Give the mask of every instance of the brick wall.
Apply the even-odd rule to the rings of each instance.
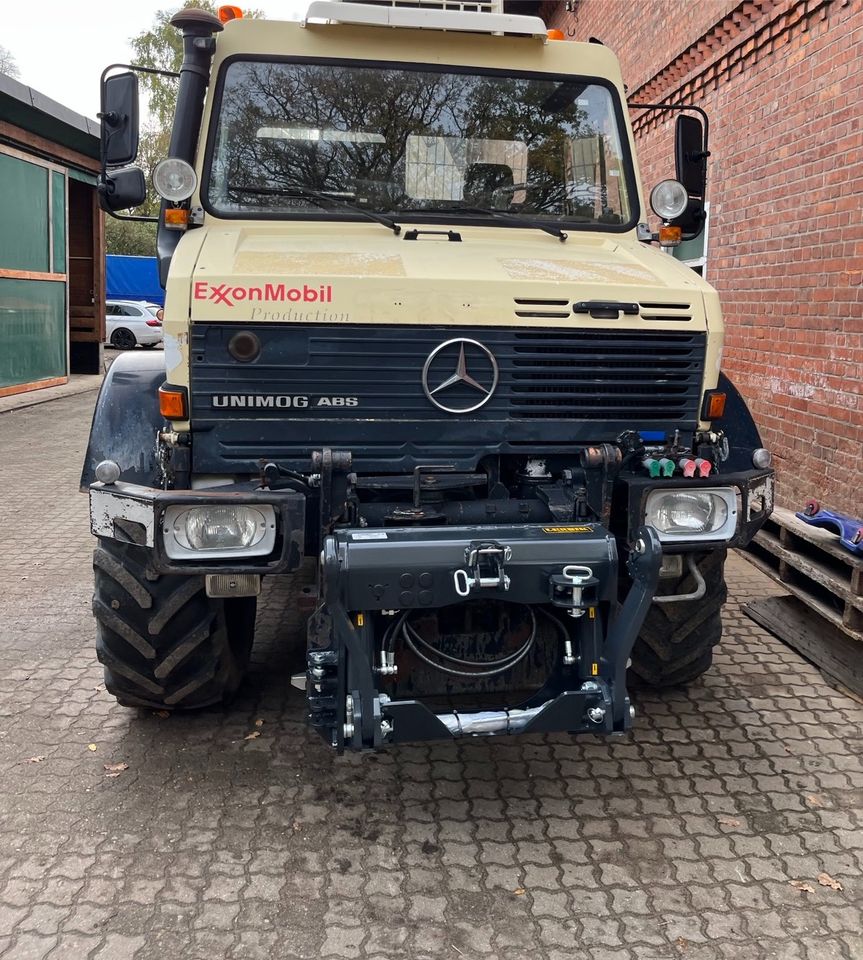
[[[565,3],[549,0],[539,11],[548,24],[562,30],[576,40],[585,40],[594,35],[615,52],[624,66],[624,79],[630,90],[634,90],[654,75],[658,66],[667,64],[739,4],[739,0],[577,0],[571,13],[565,11]]]
[[[724,367],[746,397],[777,464],[780,502],[793,508],[812,495],[837,508],[863,515],[863,184],[863,0],[746,0],[742,3],[645,0],[637,6],[617,0],[582,0],[576,7],[577,19],[562,13],[563,4],[545,5],[548,24],[572,31],[576,40],[598,35],[619,54],[632,100],[646,102],[688,100],[705,108],[711,120],[709,201],[711,206],[707,277],[720,291],[728,330]],[[633,113],[645,190],[673,171],[673,120],[659,121]]]

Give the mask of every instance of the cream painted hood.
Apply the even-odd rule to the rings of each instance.
[[[199,241],[188,284],[191,321],[432,323],[458,326],[481,324],[536,326],[550,323],[605,327],[611,322],[572,312],[573,304],[590,299],[642,303],[641,316],[620,316],[619,325],[704,329],[707,325],[704,296],[714,291],[695,274],[666,255],[626,236],[571,233],[566,244],[538,230],[514,228],[458,227],[459,243],[438,234],[420,232],[417,240],[408,240],[409,226],[398,237],[379,224],[299,223],[287,225],[283,222],[276,225],[213,225],[192,233],[183,241]],[[174,264],[171,279],[175,291],[182,281]],[[436,225],[426,225],[425,230],[444,230]]]

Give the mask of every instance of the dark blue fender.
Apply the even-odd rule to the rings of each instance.
[[[729,458],[723,465],[723,472],[745,471],[753,469],[752,454],[755,449],[763,447],[759,432],[744,399],[731,381],[724,373],[720,373],[717,389],[726,393],[726,404],[723,416],[712,421],[712,430],[723,430],[729,440]]]
[[[104,459],[114,460],[120,467],[122,481],[149,486],[158,485],[156,461],[156,432],[163,428],[164,421],[159,411],[157,390],[166,378],[164,354],[160,351],[129,351],[119,355],[108,370],[96,403],[81,479],[81,489],[85,491],[95,479],[95,466]]]

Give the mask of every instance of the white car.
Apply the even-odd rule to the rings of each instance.
[[[157,304],[142,301],[120,300],[107,300],[106,305],[106,327],[107,341],[116,349],[131,349],[138,345],[150,349],[162,344],[163,338],[162,323],[163,309]]]

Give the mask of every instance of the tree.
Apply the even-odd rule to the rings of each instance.
[[[136,256],[155,256],[156,250],[156,224],[126,220],[121,220],[108,216],[105,221],[106,253]]]
[[[216,5],[210,0],[184,0],[181,6],[170,9],[163,9],[156,12],[155,21],[151,29],[132,38],[130,42],[135,55],[135,63],[152,68],[175,72],[179,71],[182,60],[183,46],[181,33],[169,23],[178,10],[192,7],[216,14]],[[154,75],[141,75],[141,81],[150,93],[150,110],[154,117],[158,129],[169,130],[173,119],[176,96],[176,82],[173,78]],[[263,18],[261,10],[244,10],[244,18]]]
[[[0,44],[0,73],[16,79],[20,77],[20,72],[15,59],[11,52],[5,47]]]

